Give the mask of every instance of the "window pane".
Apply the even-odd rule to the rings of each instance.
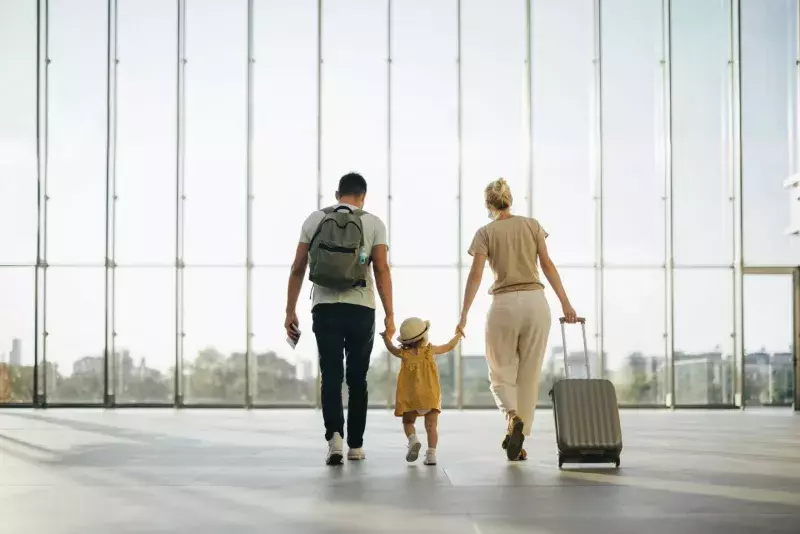
[[[48,180],[47,259],[51,264],[62,263],[104,264],[105,258],[107,82],[107,2],[103,0],[88,0],[77,3],[66,0],[52,0],[49,4],[50,63],[49,70],[49,147]]]
[[[171,268],[117,268],[115,272],[115,330],[117,334],[115,341],[116,360],[113,364],[112,373],[116,403],[137,402],[172,402],[174,398],[174,379],[176,344],[175,305],[175,271]]]
[[[726,0],[673,0],[672,5],[672,149],[674,253],[676,264],[731,264],[733,257],[733,215],[729,142],[730,130],[729,110],[731,105],[729,68],[730,50],[730,2]]]
[[[596,288],[595,271],[591,269],[573,269],[559,269],[563,284],[571,303],[580,317],[586,318],[586,336],[591,377],[598,378],[602,376],[600,359],[597,352],[596,338],[598,322],[596,316]],[[554,291],[548,286],[545,291],[551,311],[552,321],[548,343],[544,358],[538,397],[540,404],[550,404],[549,392],[555,381],[565,377],[563,344],[559,319],[563,314],[560,303]],[[569,376],[573,378],[587,378],[582,332],[580,325],[565,325],[565,331],[569,368]]]
[[[501,176],[507,179],[515,197],[514,212],[527,216],[527,178],[525,170],[526,144],[524,129],[527,119],[524,106],[525,80],[525,3],[521,0],[510,0],[503,2],[487,2],[483,0],[462,0],[462,115],[463,119],[462,140],[463,190],[462,203],[462,257],[467,258],[466,251],[477,229],[488,222],[483,193],[485,186],[491,181]]]
[[[800,171],[795,151],[797,120],[796,97],[797,93],[795,64],[798,35],[797,18],[797,3],[793,0],[743,0],[741,4],[742,162],[744,257],[747,264],[774,265],[796,265],[800,256],[800,239],[785,234],[790,225],[791,216],[787,190],[783,190],[783,182],[792,174]]]
[[[0,302],[0,404],[21,402],[28,403],[33,401],[33,390],[34,346],[35,340],[34,325],[35,317],[34,268],[0,268],[0,295],[4,295]]]
[[[466,336],[461,343],[463,386],[463,406],[494,406],[495,404],[489,388],[488,369],[485,358],[485,327],[486,319],[491,303],[491,296],[487,293],[494,279],[490,268],[487,267],[484,272],[482,282],[471,308],[466,329]],[[469,272],[469,267],[464,267],[461,272],[462,282],[462,287],[466,287],[466,282]]]
[[[46,318],[46,358],[53,368],[47,372],[47,402],[102,402],[104,394],[105,311],[105,270],[99,267],[83,268],[60,267],[47,269]]]
[[[429,341],[435,345],[444,345],[453,337],[458,320],[458,307],[459,299],[456,269],[421,269],[395,268],[392,272],[393,284],[396,289],[394,300],[396,318],[398,330],[402,321],[410,317],[418,317],[430,321],[431,325]],[[456,350],[444,355],[438,355],[436,359],[439,370],[443,406],[452,406],[456,404],[457,394]],[[396,387],[397,374],[400,368],[400,361],[392,357],[392,384]]]
[[[643,265],[659,265],[665,262],[665,224],[663,171],[664,167],[664,148],[661,95],[660,61],[661,57],[661,0],[605,0],[602,4],[603,104],[603,210],[605,261],[614,264]]]
[[[118,6],[118,50],[117,89],[116,204],[115,231],[116,262],[121,264],[140,263],[175,264],[176,191],[176,74],[177,12],[176,3],[157,0],[120,0]]]
[[[6,51],[0,57],[0,69],[4,79],[0,86],[0,177],[0,228],[14,230],[0,232],[0,263],[19,263],[32,264],[36,262],[37,218],[36,108],[36,4],[32,2],[2,2],[0,6],[0,50]]]
[[[745,404],[750,405],[774,404],[779,405],[791,405],[793,401],[793,326],[792,275],[745,275],[744,280],[744,294],[743,298],[744,312],[745,382]]]
[[[187,2],[186,129],[185,172],[185,260],[187,264],[244,264],[246,255],[246,170],[247,2],[243,0],[191,0]]]
[[[288,345],[284,328],[286,287],[289,273],[288,268],[258,268],[253,271],[253,333],[254,373],[253,394],[255,403],[277,403],[310,404],[316,403],[318,364],[317,348],[312,326],[310,301],[307,296],[311,286],[307,283],[298,300],[297,311],[302,334],[300,341],[294,350]]]
[[[458,229],[457,176],[458,166],[457,143],[457,12],[455,0],[432,2],[421,0],[404,0],[393,5],[392,54],[392,259],[393,264],[419,265],[456,264],[458,256],[456,242]],[[430,205],[434,210],[422,214],[414,206]]]
[[[595,213],[591,133],[593,126],[593,0],[547,0],[532,2],[532,75],[534,184],[533,189],[534,214],[555,238],[548,244],[553,255],[559,262],[591,264],[595,263]]]
[[[243,404],[245,400],[246,291],[245,268],[186,268],[184,276],[184,351],[183,364],[185,397],[186,403],[202,403],[206,402]]]
[[[317,0],[296,0],[289,2],[278,0],[256,0],[254,14],[254,42],[256,62],[254,66],[254,91],[253,214],[253,257],[256,264],[288,264],[292,262],[303,220],[317,205]],[[291,202],[282,201],[281,191],[291,187]]]
[[[365,209],[385,220],[388,202],[387,193],[387,3],[370,0],[329,0],[322,3],[324,24],[323,39],[322,167],[322,205],[329,205],[335,202],[334,194],[341,176],[352,171],[362,173],[369,185]]]
[[[604,296],[604,347],[609,377],[616,385],[620,404],[665,404],[666,385],[665,380],[665,318],[664,269],[643,270],[614,270],[605,270]]]
[[[674,274],[674,363],[676,404],[692,405],[715,404],[731,404],[734,398],[733,321],[733,270],[695,270],[677,269]]]

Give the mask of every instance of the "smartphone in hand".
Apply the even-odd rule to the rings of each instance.
[[[289,345],[292,349],[295,349],[297,344],[299,341],[301,334],[301,332],[297,326],[298,325],[292,325],[290,334],[287,336],[286,340]]]

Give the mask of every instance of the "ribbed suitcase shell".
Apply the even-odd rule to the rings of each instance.
[[[622,450],[622,435],[615,386],[607,379],[572,379],[566,378],[555,383],[550,393],[554,409],[555,429],[559,455],[559,468],[564,462],[583,463],[615,463],[618,467],[620,454]],[[579,319],[583,327],[584,339],[584,349],[587,366],[587,376],[589,376],[588,355],[586,350],[585,323],[584,319]],[[565,346],[564,321],[561,321],[562,337]],[[563,353],[567,355],[566,346]]]
[[[604,379],[565,379],[555,383],[551,392],[554,412],[558,450],[571,456],[575,454],[583,456],[587,454],[612,453],[616,456],[622,451],[622,439],[616,392],[612,383]]]

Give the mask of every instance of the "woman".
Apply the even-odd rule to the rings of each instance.
[[[540,280],[537,259],[545,276],[559,298],[566,322],[576,323],[576,313],[568,299],[557,270],[548,254],[545,239],[548,235],[536,219],[512,215],[511,210],[513,199],[510,189],[503,178],[490,183],[485,190],[485,202],[492,222],[477,231],[469,250],[473,260],[466,286],[459,329],[463,335],[469,311],[480,285],[487,258],[494,274],[494,282],[489,291],[493,298],[486,322],[486,354],[489,370],[490,388],[498,407],[506,416],[508,423],[503,446],[509,460],[525,460],[527,455],[522,447],[525,436],[530,435],[539,387],[539,379],[551,323],[551,313]]]

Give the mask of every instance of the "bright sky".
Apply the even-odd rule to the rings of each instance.
[[[394,0],[392,18],[391,129],[387,128],[387,3],[374,0],[327,0],[323,1],[322,204],[331,203],[338,178],[352,169],[364,173],[370,185],[366,208],[389,221],[397,318],[413,314],[431,318],[434,338],[448,340],[458,316],[458,260],[468,267],[467,246],[475,230],[487,221],[481,198],[484,184],[501,175],[511,181],[518,213],[527,214],[525,171],[525,33],[523,0],[462,0],[463,182],[461,238],[459,242],[456,0]],[[605,274],[605,346],[612,368],[633,351],[664,355],[665,256],[664,151],[661,81],[661,0],[603,0],[604,256],[610,267]],[[245,341],[246,0],[187,0],[185,263],[184,301],[187,360],[208,344],[225,351],[243,350]],[[161,0],[119,0],[116,261],[116,344],[164,370],[174,362],[176,31],[176,4]],[[74,359],[103,352],[105,292],[103,268],[68,268],[63,265],[103,265],[105,250],[106,0],[50,0],[49,170],[47,315],[48,357],[68,372]],[[704,265],[706,269],[679,269],[675,276],[676,349],[686,351],[732,350],[733,232],[728,117],[729,0],[672,0],[672,101],[675,258],[678,265]],[[301,329],[306,333],[296,353],[287,347],[282,328],[286,278],[302,220],[317,206],[317,0],[255,0],[254,207],[254,346],[295,361],[315,359],[306,286],[300,300]],[[589,318],[590,336],[597,329],[593,168],[593,0],[538,0],[533,3],[533,212],[550,233],[549,245],[577,311]],[[797,34],[794,0],[742,0],[745,256],[750,265],[800,264],[800,243],[784,235],[790,216],[782,182],[797,169],[794,50]],[[0,264],[33,265],[36,255],[36,3],[26,0],[0,0],[0,229]],[[745,279],[746,350],[787,351],[791,338],[790,280],[752,276]],[[12,338],[23,338],[25,361],[33,361],[33,269],[0,267],[0,353],[10,351]],[[473,310],[463,354],[483,354],[483,317],[488,305],[487,282]],[[571,332],[569,345],[579,349],[578,332]],[[391,164],[386,157],[391,131]],[[557,318],[557,300],[548,292]]]

